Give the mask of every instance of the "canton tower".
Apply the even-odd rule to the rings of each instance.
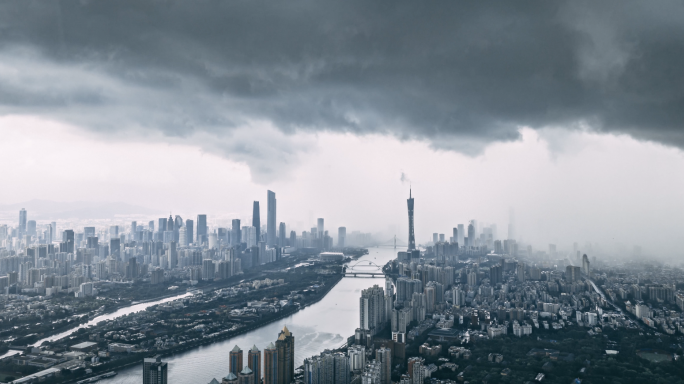
[[[410,196],[407,200],[408,209],[409,227],[408,250],[408,251],[412,251],[416,249],[415,247],[414,224],[414,199],[412,198],[411,189],[410,190]]]

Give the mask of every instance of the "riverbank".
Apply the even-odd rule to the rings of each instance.
[[[158,355],[165,357],[183,354],[198,348],[234,338],[265,327],[268,325],[293,315],[323,300],[328,294],[345,277],[339,274],[334,280],[330,282],[317,294],[315,298],[308,300],[300,306],[294,306],[279,312],[275,315],[264,319],[245,327],[226,333],[204,338],[200,340],[164,350],[147,353],[141,353],[122,359],[93,368],[93,373],[89,375],[85,375],[74,377],[70,375],[54,382],[56,384],[66,383],[89,378],[114,370],[119,370],[142,364],[143,356],[151,354]]]

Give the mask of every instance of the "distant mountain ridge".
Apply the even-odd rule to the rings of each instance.
[[[30,220],[74,219],[102,219],[113,218],[118,215],[150,215],[157,214],[164,211],[120,202],[85,202],[81,201],[73,202],[60,202],[45,200],[34,199],[26,202],[11,204],[0,204],[0,211],[3,216],[14,214],[18,216],[18,213],[21,208],[26,208]]]

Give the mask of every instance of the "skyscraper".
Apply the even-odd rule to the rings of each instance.
[[[320,239],[321,237],[321,240],[324,236],[324,218],[318,218],[317,221],[317,232]]]
[[[201,245],[203,243],[207,241],[207,218],[206,214],[197,214],[197,220],[196,241],[197,245]],[[235,373],[236,375],[239,373]]]
[[[19,213],[19,218],[18,235],[21,239],[26,233],[27,221],[27,211],[23,208],[22,208]]]
[[[157,356],[152,358],[144,358],[143,371],[143,384],[168,384],[168,368],[167,363],[161,361],[161,356]]]
[[[185,223],[186,235],[187,241],[185,245],[186,245],[193,242],[195,238],[194,237],[194,224],[193,220],[187,219]]]
[[[462,247],[465,245],[464,241],[465,235],[464,224],[458,224],[458,238],[457,242],[458,242],[460,247]]]
[[[120,251],[120,239],[118,238],[113,238],[111,239],[110,240],[110,247],[109,252],[112,257],[116,259],[120,258],[119,257]]]
[[[35,237],[37,234],[37,224],[35,220],[28,220],[26,226],[26,235]]]
[[[589,276],[590,273],[590,263],[587,255],[585,254],[583,254],[582,259],[582,272]]]
[[[260,212],[259,202],[258,201],[254,201],[253,203],[253,207],[252,226],[256,228],[256,243],[257,243],[262,240],[261,239],[261,235]]]
[[[275,193],[269,190],[267,192],[267,246],[275,247],[277,242],[276,233],[276,200]]]
[[[287,242],[287,237],[286,226],[284,222],[279,223],[278,243],[279,247],[285,247]]]
[[[278,378],[277,380],[277,384],[290,384],[294,379],[294,370],[295,344],[294,337],[287,328],[285,325],[283,329],[279,334],[276,344],[278,362],[277,371]]]
[[[74,253],[74,231],[72,230],[65,230],[63,233],[63,243],[65,243],[66,250],[64,251],[67,253]]]
[[[254,344],[252,348],[248,352],[248,367],[253,371],[253,376],[254,382],[249,384],[260,384],[261,378],[261,351]]]
[[[468,236],[467,245],[471,247],[475,246],[475,240],[476,236],[475,229],[474,220],[471,220],[470,224],[468,226]]]
[[[410,196],[407,200],[409,223],[409,225],[408,251],[412,251],[416,249],[415,247],[414,224],[414,200],[412,197],[412,192],[410,189]]]
[[[241,226],[240,228],[241,223],[240,219],[233,219],[232,221],[231,238],[231,243],[234,247],[235,246],[241,243],[242,238],[241,231]]]
[[[264,349],[264,380],[263,384],[278,384],[278,350],[272,342]]]
[[[346,233],[346,227],[339,227],[338,230],[338,246],[339,248],[343,248],[345,247]]]
[[[243,369],[243,351],[236,344],[229,354],[229,371],[237,376]]]

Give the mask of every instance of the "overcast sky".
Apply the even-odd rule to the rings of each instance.
[[[410,183],[414,189],[418,241],[425,242],[432,232],[448,233],[453,226],[471,219],[499,224],[499,234],[504,237],[509,207],[515,207],[520,236],[542,250],[550,241],[561,246],[592,241],[611,249],[619,242],[629,249],[637,243],[656,256],[680,256],[681,220],[684,216],[684,10],[683,1],[633,2],[398,2],[126,1],[5,1],[0,4],[0,155],[3,167],[0,203],[14,203],[33,199],[119,201],[192,216],[200,212],[248,220],[253,199],[265,202],[266,188],[278,193],[279,219],[300,231],[313,225],[311,218],[325,217],[330,226],[406,236],[406,199]]]

